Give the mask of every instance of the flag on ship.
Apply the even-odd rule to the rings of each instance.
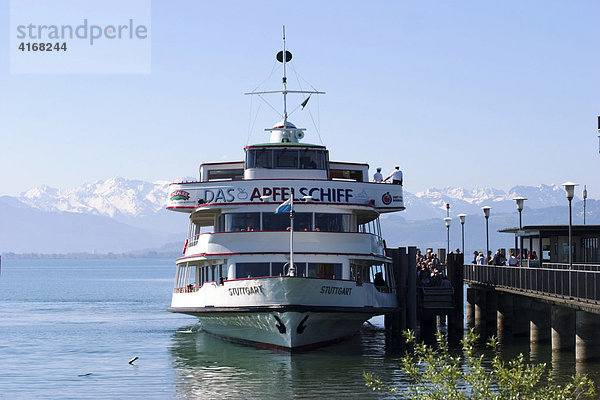
[[[291,211],[292,205],[292,199],[290,196],[290,198],[278,206],[276,210],[275,209],[275,214],[284,213],[282,212],[287,212]]]

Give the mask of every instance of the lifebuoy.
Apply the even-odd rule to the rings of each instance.
[[[188,245],[188,239],[186,239],[185,242],[183,250],[183,251],[184,256]]]

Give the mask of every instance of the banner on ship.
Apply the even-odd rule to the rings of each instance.
[[[289,199],[293,194],[295,202],[302,202],[308,197],[309,201],[340,204],[370,204],[376,207],[382,207],[403,208],[402,186],[397,185],[361,183],[355,183],[349,188],[347,182],[329,182],[322,184],[287,186],[275,184],[267,185],[256,185],[256,182],[249,182],[237,181],[235,185],[224,185],[220,183],[205,183],[171,184],[169,191],[169,206],[177,207],[194,206],[219,203],[240,203],[283,202]]]

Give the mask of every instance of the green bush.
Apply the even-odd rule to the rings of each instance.
[[[403,356],[401,360],[402,370],[411,382],[401,387],[387,385],[371,373],[363,372],[366,385],[374,390],[392,393],[401,398],[434,400],[475,399],[489,400],[498,399],[515,399],[550,400],[595,398],[596,395],[593,382],[586,376],[576,375],[564,386],[555,384],[549,376],[544,379],[546,372],[546,364],[526,364],[521,353],[517,358],[507,362],[502,360],[498,348],[497,340],[493,337],[488,343],[494,354],[489,368],[483,366],[484,356],[475,354],[474,345],[479,338],[471,329],[461,341],[464,357],[451,355],[446,340],[439,331],[436,337],[438,345],[436,349],[423,343],[416,343],[414,334],[409,331],[403,333],[408,344],[414,347],[414,351]]]

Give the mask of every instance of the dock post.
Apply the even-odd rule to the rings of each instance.
[[[408,261],[405,247],[398,247],[397,258],[400,272],[398,284],[400,300],[399,304],[400,308],[398,316],[399,320],[398,335],[401,340],[402,336],[402,332],[407,330],[407,293],[408,271]]]
[[[407,277],[408,281],[407,288],[407,302],[406,306],[407,314],[407,328],[414,332],[416,331],[417,325],[417,296],[416,255],[416,247],[412,246],[408,248],[408,272]]]
[[[391,333],[392,342],[395,343],[401,341],[402,335],[402,331],[406,329],[406,284],[404,283],[406,280],[406,268],[402,268],[403,264],[401,260],[406,258],[406,253],[405,248],[399,248],[397,249],[386,249],[386,255],[392,258],[392,265],[394,281],[394,285],[397,291],[398,309],[394,312],[386,313],[384,317],[385,325],[386,330]]]
[[[475,291],[472,287],[468,287],[467,290],[467,298],[466,315],[467,325],[468,327],[472,327],[476,324],[474,324],[475,316]]]
[[[540,302],[535,300],[531,300],[530,327],[530,344],[546,343],[550,342],[551,334],[551,306],[548,304]]]
[[[575,353],[577,362],[592,361],[600,360],[600,338],[597,333],[600,332],[600,315],[591,313],[584,311],[576,311],[576,346]]]
[[[531,300],[524,296],[514,295],[513,302],[513,337],[518,338],[529,338],[530,328],[530,308]]]
[[[575,311],[566,307],[560,306],[552,306],[551,330],[552,332],[552,351],[572,350],[575,346]]]
[[[485,334],[488,336],[497,336],[497,321],[498,299],[497,292],[493,289],[486,291],[486,303],[485,305],[486,309],[485,313],[486,321],[486,325]]]
[[[498,296],[497,321],[497,331],[498,339],[501,343],[505,343],[512,338],[513,328],[512,330],[514,314],[513,316],[513,295],[506,293],[499,293]]]
[[[474,328],[477,333],[481,335],[485,333],[486,323],[487,320],[486,315],[486,291],[480,288],[476,288],[478,289],[474,289],[475,305],[475,309]]]
[[[449,335],[453,335],[462,338],[464,330],[464,282],[463,265],[464,261],[463,254],[449,254],[448,259],[447,274],[454,291],[454,297],[453,301],[454,305],[454,309],[448,314],[448,331]]]

